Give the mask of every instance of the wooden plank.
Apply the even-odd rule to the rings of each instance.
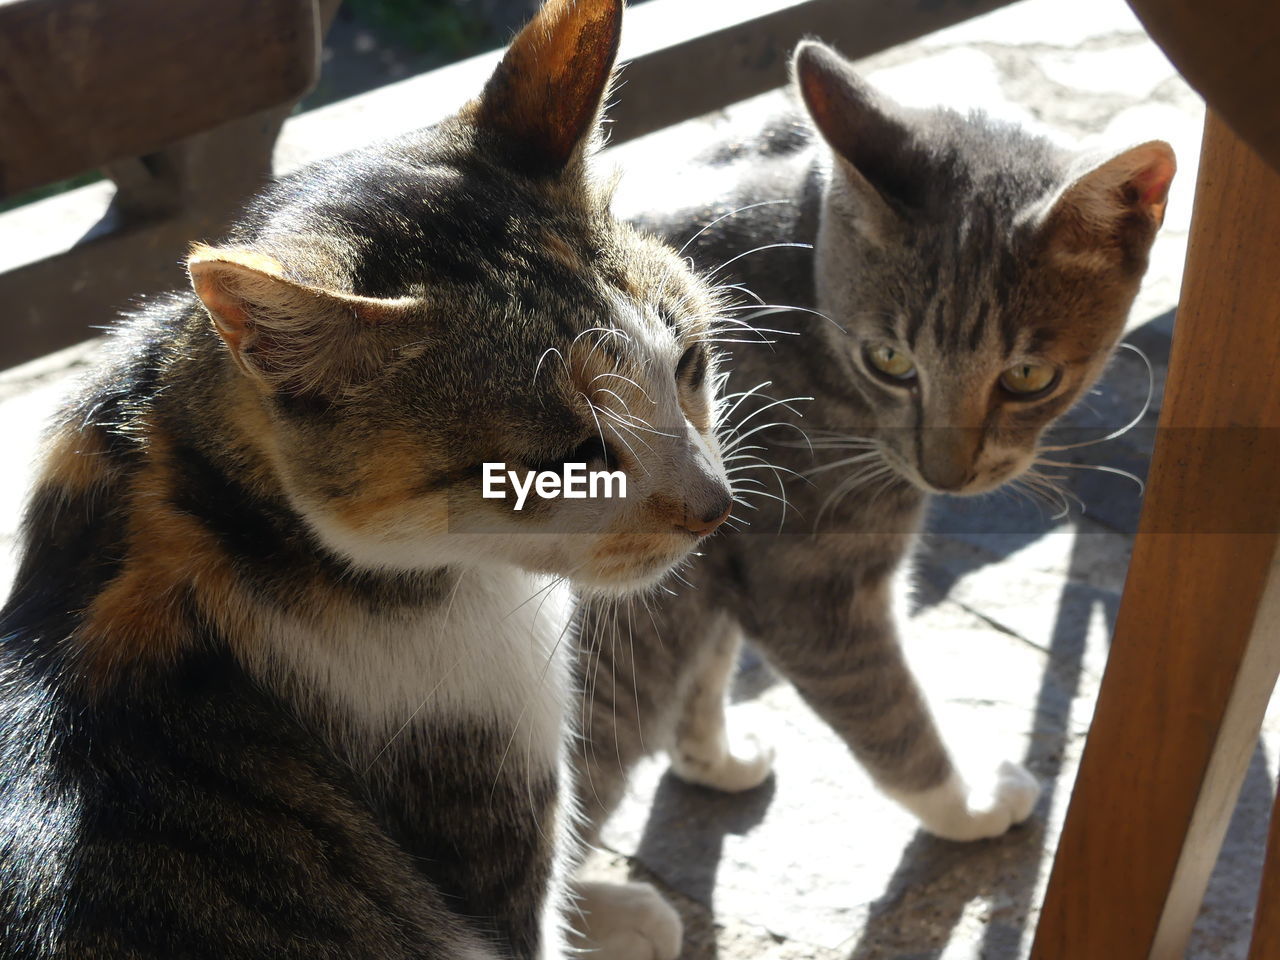
[[[1272,813],[1262,883],[1255,913],[1255,922],[1248,960],[1275,960],[1280,957],[1280,793],[1278,793]]]
[[[627,64],[609,134],[614,142],[622,142],[785,84],[792,49],[804,37],[818,37],[838,47],[844,55],[854,60],[1007,5],[1011,0],[933,0],[908,4],[883,0],[789,0],[737,0],[733,4],[690,3],[685,0],[653,0],[629,13],[621,54]]]
[[[624,65],[609,114],[609,141],[616,144],[786,84],[789,53],[803,36],[818,36],[856,59],[1005,6],[1012,0],[933,0],[905,3],[900,0],[735,0],[731,3],[692,2],[688,0],[650,0],[625,14],[620,59]],[[502,54],[496,50],[296,117],[286,125],[277,154],[281,172],[383,139],[402,135],[444,118],[481,87]]]
[[[1034,960],[1180,958],[1239,790],[1280,665],[1280,482],[1280,283],[1280,177],[1211,112],[1207,121],[1187,261],[1165,397],[1147,493],[1102,689],[1050,880],[1032,954]]]
[[[318,66],[318,22],[314,0],[163,0],[109,0],[19,0],[0,4],[0,196],[10,195],[127,157],[150,153],[169,143],[223,123],[300,97],[316,81]]]
[[[1210,5],[1201,0],[1128,0],[1146,28],[1192,86],[1196,88],[1242,138],[1264,157],[1274,168],[1280,170],[1280,110],[1276,109],[1275,92],[1280,89],[1280,5],[1274,0],[1218,0]]]
[[[819,34],[851,56],[863,56],[1007,4],[1011,0],[935,0],[905,5],[895,0],[738,0],[733,4],[697,4],[684,0],[653,0],[627,13],[622,55],[628,62],[609,137],[616,143],[784,84],[789,51],[800,37]],[[0,369],[83,340],[132,299],[184,283],[178,263],[189,240],[208,236],[218,223],[207,207],[154,223],[104,224],[87,240],[74,230],[53,244],[47,259],[0,259],[0,303],[21,304],[19,332],[0,339]],[[278,173],[388,137],[401,135],[441,119],[480,89],[502,53],[497,50],[291,119],[284,127],[276,152]],[[0,233],[5,230],[5,215],[0,215]]]

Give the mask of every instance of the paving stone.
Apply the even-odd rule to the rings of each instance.
[[[1082,93],[1113,93],[1131,97],[1149,98],[1160,85],[1179,74],[1163,52],[1144,37],[1134,36],[1134,42],[1099,50],[1074,50],[1044,54],[1037,58],[1042,70],[1050,81]]]
[[[881,796],[832,732],[813,716],[787,684],[772,684],[759,697],[731,707],[732,724],[759,731],[779,748],[776,777],[757,791],[736,798],[685,785],[665,773],[662,761],[646,763],[634,780],[632,794],[608,828],[604,840],[611,850],[630,851],[667,886],[716,909],[717,916],[744,918],[776,935],[834,949],[863,934],[872,918],[889,911],[906,932],[952,928],[950,894],[976,886],[1020,905],[1019,879],[1040,862],[1043,827],[1032,824],[999,841],[967,846],[918,836],[914,820]],[[941,724],[961,759],[962,768],[986,776],[1004,757],[1027,758],[1039,775],[1053,777],[1069,744],[1083,731],[1070,725],[1071,692],[1056,674],[1045,672],[1046,655],[1023,642],[998,631],[953,603],[943,601],[912,618],[906,643]],[[920,913],[900,905],[900,886],[913,888],[912,898],[926,897],[930,908]]]
[[[1047,2],[1042,0],[1023,1],[935,33],[918,41],[920,46],[924,48],[967,44],[1017,46],[1044,44],[1062,48],[1077,48],[1095,41],[1130,42],[1134,37],[1145,38],[1144,28],[1123,0],[1074,0],[1070,3]]]
[[[997,119],[1050,132],[1026,106],[1009,100],[1002,91],[1000,70],[990,55],[974,48],[957,47],[923,58],[868,72],[865,78],[878,89],[903,105],[916,107],[947,106],[965,113],[980,104],[984,112]],[[946,84],[940,85],[937,79],[942,76],[950,78]]]

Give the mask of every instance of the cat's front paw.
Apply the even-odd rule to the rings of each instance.
[[[682,921],[673,907],[648,883],[620,883],[578,883],[576,890],[578,916],[573,924],[572,942],[575,947],[590,952],[601,960],[676,960],[681,952],[683,933]]]
[[[686,782],[732,793],[753,789],[763,783],[772,772],[775,755],[774,748],[761,742],[756,736],[748,734],[737,744],[732,747],[724,736],[702,741],[688,739],[680,741],[670,753],[672,773]]]
[[[1012,826],[1026,820],[1031,814],[1039,797],[1041,788],[1034,776],[1020,765],[1005,760],[988,782],[971,787],[956,774],[939,787],[915,793],[889,791],[892,797],[917,816],[925,830],[941,838],[958,841],[970,841],[1000,836]]]

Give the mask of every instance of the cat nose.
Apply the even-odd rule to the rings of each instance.
[[[919,465],[919,471],[923,479],[936,490],[954,492],[962,490],[974,479],[975,465],[983,439],[981,430],[965,428],[933,428],[924,439]]]
[[[699,510],[693,510],[687,505],[683,516],[677,526],[690,532],[697,536],[704,536],[709,534],[719,527],[730,515],[732,508],[732,497],[726,492],[712,505]]]

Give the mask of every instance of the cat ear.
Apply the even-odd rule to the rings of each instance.
[[[865,83],[838,52],[818,41],[803,41],[797,48],[793,61],[794,80],[814,125],[842,162],[837,165],[850,187],[880,219],[893,217],[892,200],[911,205],[917,198],[918,189],[912,177],[917,158],[911,130],[896,114],[896,107]]]
[[[561,172],[583,153],[594,135],[617,53],[621,26],[623,0],[547,0],[510,46],[482,93],[475,115],[476,125],[499,135],[515,164],[533,175],[551,175]]]
[[[1043,228],[1052,250],[1061,256],[1102,264],[1120,254],[1125,264],[1144,263],[1147,251],[1164,218],[1169,188],[1176,171],[1176,158],[1169,144],[1162,141],[1149,141],[1126,151],[1092,168],[1069,184],[1052,202],[1043,222]]]
[[[376,372],[385,360],[389,330],[421,304],[412,298],[387,300],[358,296],[305,284],[286,278],[284,266],[272,257],[248,249],[216,248],[197,243],[186,261],[192,286],[241,371],[264,387],[292,393],[332,393]]]

